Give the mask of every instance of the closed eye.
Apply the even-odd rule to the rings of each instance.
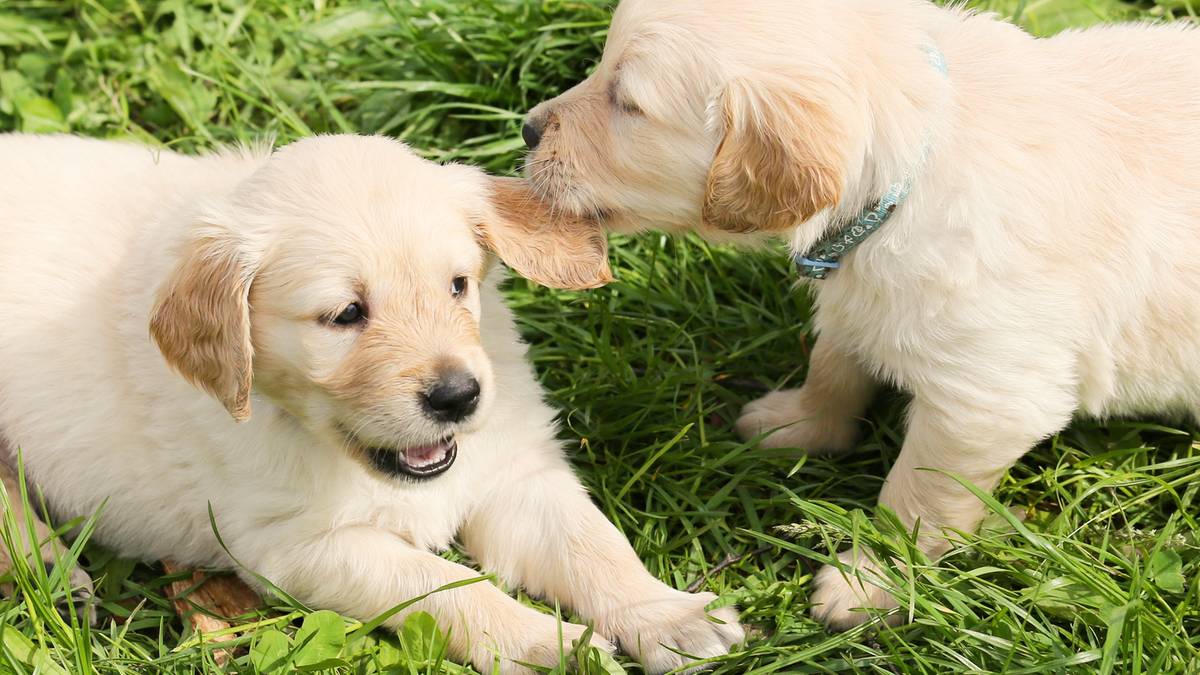
[[[608,96],[610,104],[614,109],[624,113],[641,116],[645,114],[642,109],[623,95],[619,87],[619,82],[613,79],[608,88]]]

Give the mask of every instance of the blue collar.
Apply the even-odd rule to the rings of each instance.
[[[813,279],[825,279],[831,271],[841,267],[841,259],[887,222],[894,212],[909,196],[915,179],[915,166],[901,180],[891,184],[883,196],[873,205],[866,208],[853,220],[834,229],[819,241],[807,252],[793,255],[793,262],[801,276]],[[931,65],[944,75],[948,75],[948,69],[944,55],[937,47],[927,46],[926,50]],[[926,138],[918,166],[922,165],[930,149],[930,141]]]

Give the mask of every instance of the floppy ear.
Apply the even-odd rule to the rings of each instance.
[[[169,365],[194,384],[220,401],[236,421],[245,421],[251,414],[249,398],[252,379],[252,349],[249,313],[249,292],[253,271],[243,259],[236,242],[228,235],[211,230],[188,243],[180,263],[160,290],[150,319],[150,332]]]
[[[553,209],[533,193],[524,179],[488,177],[490,212],[478,226],[479,235],[483,245],[498,255],[505,263],[524,277],[548,287],[574,290],[600,287],[612,281],[611,270],[609,266],[607,237],[598,223],[591,219],[570,215]]]
[[[706,186],[703,219],[707,225],[729,232],[780,231],[807,220],[820,211],[838,203],[844,186],[846,130],[830,105],[807,99],[790,83],[783,81],[752,82],[736,80],[728,84],[721,101],[721,112],[725,135],[712,163]]]

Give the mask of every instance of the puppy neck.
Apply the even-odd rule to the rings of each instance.
[[[796,227],[791,238],[791,248],[800,272],[809,278],[822,279],[841,266],[843,258],[869,237],[889,226],[894,211],[902,211],[911,192],[920,188],[921,179],[948,133],[953,91],[952,67],[932,31],[907,31],[903,42],[881,51],[904,55],[881,65],[876,58],[865,57],[856,80],[863,84],[859,93],[870,123],[855,166],[849,169],[846,189],[839,203]]]

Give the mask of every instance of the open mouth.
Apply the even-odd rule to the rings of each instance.
[[[375,469],[390,476],[423,480],[435,477],[445,472],[454,464],[457,454],[457,443],[452,436],[433,443],[403,448],[392,448],[372,447],[365,450],[367,459]]]

